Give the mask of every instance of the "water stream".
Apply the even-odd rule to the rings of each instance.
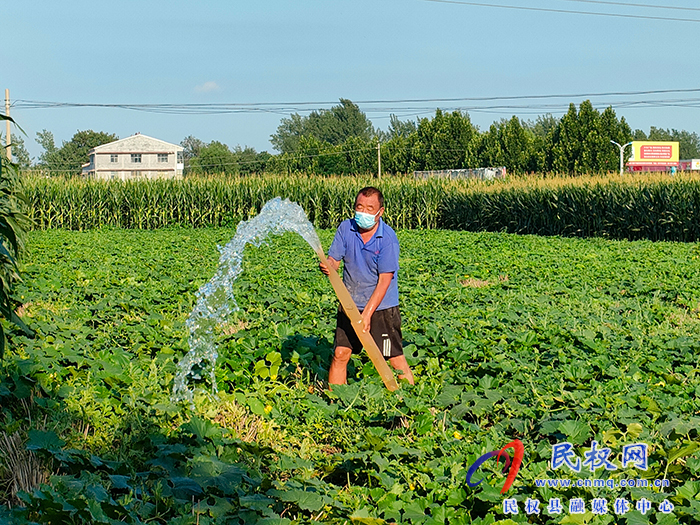
[[[289,231],[301,235],[316,252],[321,250],[320,241],[313,226],[308,220],[304,211],[298,204],[277,197],[265,203],[259,215],[238,225],[235,236],[223,247],[219,246],[220,256],[218,267],[212,279],[196,292],[197,303],[186,322],[189,333],[189,352],[180,360],[174,383],[172,398],[174,402],[188,401],[192,407],[194,400],[194,387],[190,385],[190,380],[198,381],[208,376],[214,395],[218,391],[215,376],[215,367],[218,356],[215,331],[218,326],[227,321],[228,316],[238,309],[233,293],[233,284],[242,271],[243,250],[246,244],[260,246],[270,234],[277,235]]]

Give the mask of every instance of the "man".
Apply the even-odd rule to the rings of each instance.
[[[328,267],[320,262],[321,271],[327,275],[331,271],[337,271],[343,260],[343,280],[361,314],[363,322],[363,331],[369,331],[383,355],[399,373],[399,378],[414,383],[413,375],[403,354],[397,280],[399,265],[399,244],[395,233],[381,218],[384,211],[384,199],[381,191],[373,187],[365,187],[359,191],[355,201],[355,217],[341,222],[328,252]],[[362,346],[346,314],[339,307],[334,346],[334,354],[329,373],[329,384],[345,384],[347,376],[347,365],[353,351],[360,352]]]

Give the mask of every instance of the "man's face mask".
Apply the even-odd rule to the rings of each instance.
[[[355,220],[358,226],[363,229],[371,229],[375,223],[375,219],[379,212],[373,215],[357,211],[355,213]]]

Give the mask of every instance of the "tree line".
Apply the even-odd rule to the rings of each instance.
[[[415,171],[505,166],[510,173],[547,172],[577,174],[616,171],[619,165],[619,149],[609,141],[623,144],[633,140],[679,140],[681,158],[700,158],[700,137],[697,133],[651,127],[648,134],[639,129],[632,131],[623,116],[619,119],[611,106],[600,112],[587,99],[577,107],[571,103],[568,110],[560,119],[549,114],[538,117],[535,121],[525,121],[515,116],[495,122],[486,130],[480,130],[465,112],[436,110],[435,115],[415,120],[401,120],[392,114],[387,131],[376,129],[364,113],[351,100],[341,99],[338,105],[302,116],[296,113],[282,120],[270,140],[277,153],[258,152],[252,147],[230,146],[218,141],[206,143],[190,135],[183,140],[186,174],[314,173],[319,174],[355,174],[376,173],[378,169],[378,147],[381,155],[382,172],[400,174]],[[37,142],[44,148],[35,166],[56,173],[79,173],[91,148],[118,139],[114,134],[81,130],[58,148],[50,131],[43,130],[37,134]],[[15,158],[23,169],[30,167],[31,161],[22,141],[13,138]]]

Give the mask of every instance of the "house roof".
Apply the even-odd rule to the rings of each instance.
[[[182,146],[169,143],[143,134],[137,133],[137,134],[112,142],[98,146],[89,151],[90,154],[97,153],[113,153],[141,151],[144,152],[158,152],[171,151],[175,152],[185,150]]]

